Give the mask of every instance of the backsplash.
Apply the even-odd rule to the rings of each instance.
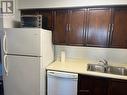
[[[91,62],[97,62],[102,59],[104,58],[104,59],[108,60],[109,64],[120,63],[124,63],[122,64],[126,63],[127,65],[127,49],[123,49],[107,48],[100,48],[88,47],[72,46],[59,45],[55,45],[55,58],[60,58],[61,51],[65,51],[66,55],[66,58],[75,58],[87,60]]]

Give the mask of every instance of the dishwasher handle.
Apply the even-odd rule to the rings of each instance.
[[[64,72],[52,71],[47,71],[47,75],[50,76],[58,77],[61,78],[74,79],[78,79],[78,74],[70,73]]]

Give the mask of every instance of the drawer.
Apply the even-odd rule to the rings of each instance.
[[[78,95],[92,95],[89,93],[79,92]]]
[[[78,93],[78,95],[91,95],[91,94],[90,90],[79,90]]]

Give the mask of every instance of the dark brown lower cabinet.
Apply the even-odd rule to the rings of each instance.
[[[91,76],[79,75],[78,86],[78,95],[107,95],[108,93],[108,80],[105,78]]]
[[[93,76],[83,75],[79,74],[78,85],[78,95],[127,95],[127,80],[114,79],[108,78],[97,77]]]
[[[127,95],[127,81],[123,80],[119,80],[111,79],[109,83],[109,95]]]

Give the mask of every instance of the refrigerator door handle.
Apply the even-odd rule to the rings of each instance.
[[[7,55],[4,55],[4,60],[3,64],[5,72],[5,75],[8,76],[8,68],[6,58],[7,60]]]
[[[7,55],[6,44],[6,33],[3,38],[3,49],[4,53],[6,53]]]

